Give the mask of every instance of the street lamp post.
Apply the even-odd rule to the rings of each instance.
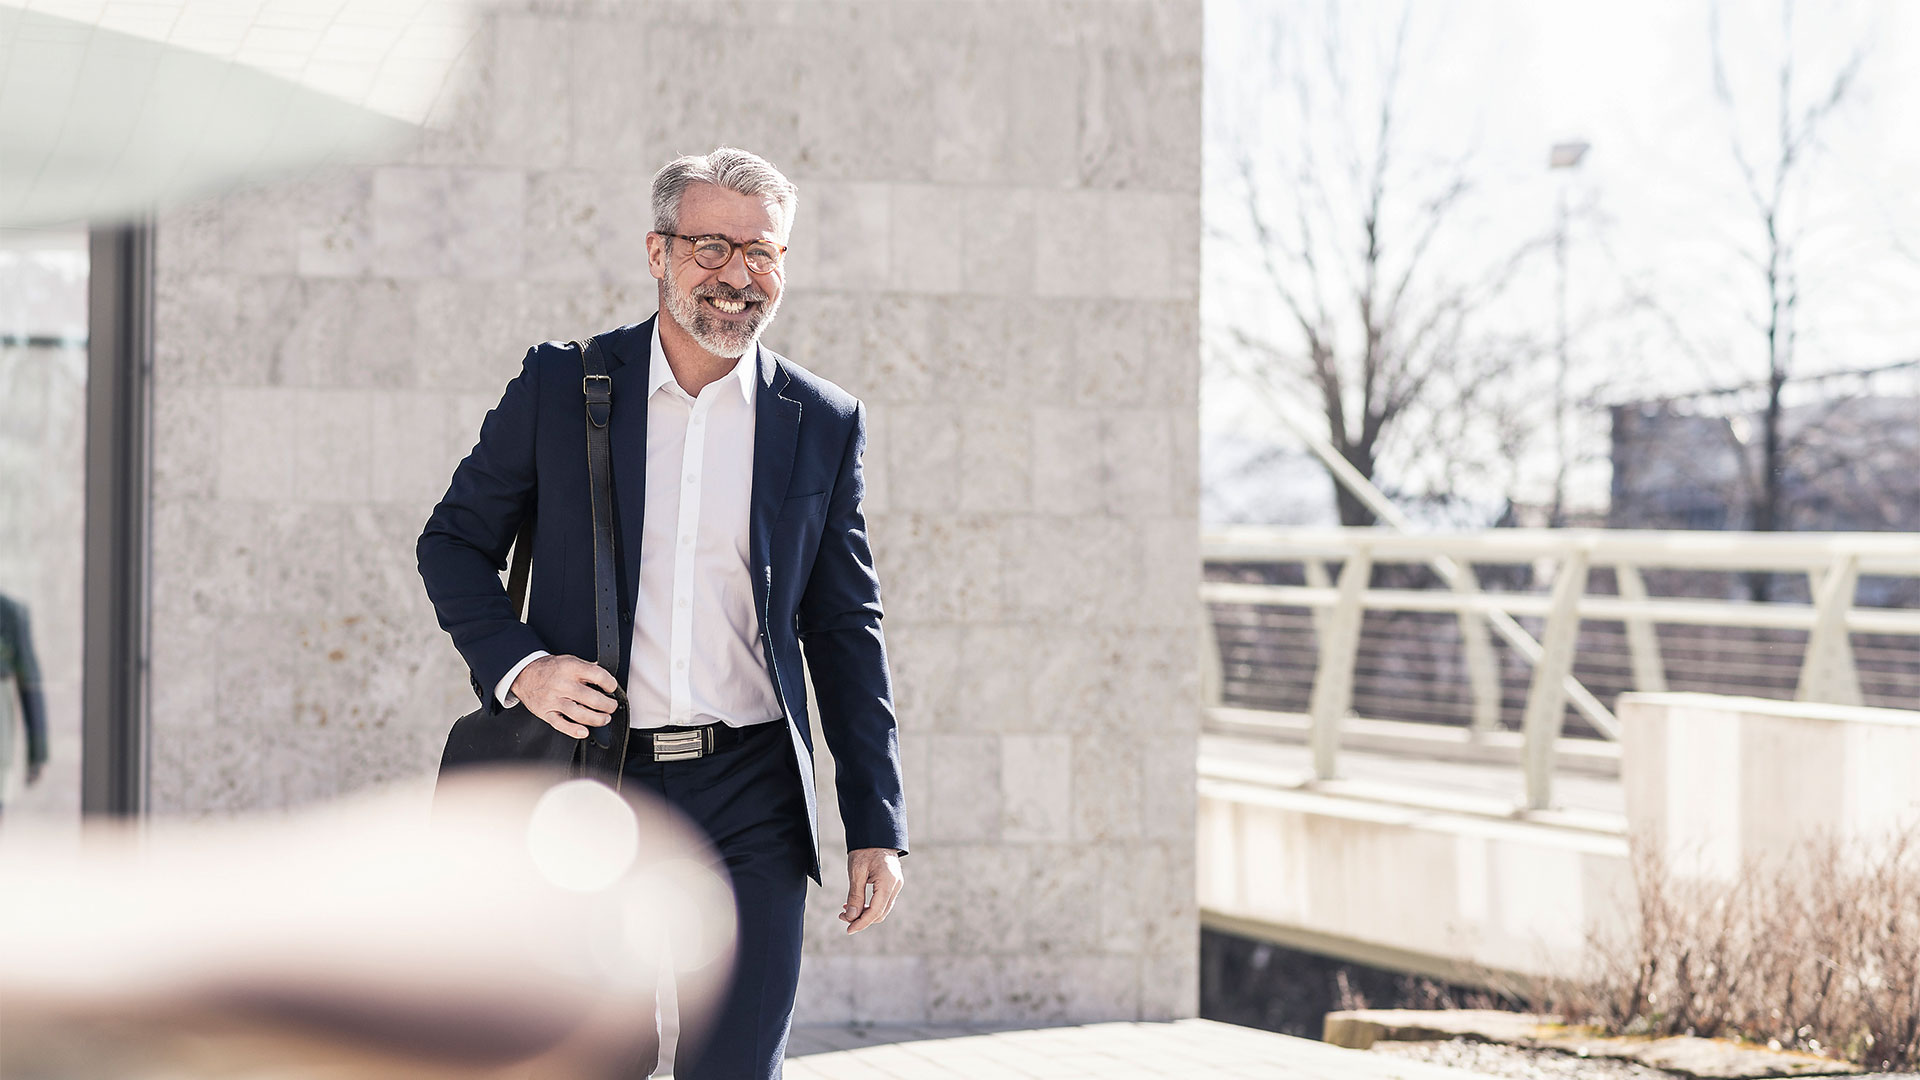
[[[1556,354],[1557,360],[1554,427],[1556,466],[1552,507],[1549,517],[1550,528],[1565,526],[1565,508],[1569,458],[1568,426],[1570,369],[1568,346],[1568,270],[1567,257],[1569,222],[1567,182],[1564,175],[1579,167],[1590,147],[1584,139],[1553,144],[1549,157],[1549,169],[1563,174],[1557,190],[1557,206],[1554,245],[1557,276],[1556,287]]]

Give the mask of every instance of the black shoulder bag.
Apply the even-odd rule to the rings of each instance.
[[[484,706],[455,721],[445,743],[439,771],[440,777],[469,766],[514,763],[546,767],[573,776],[596,776],[618,786],[630,731],[624,694],[616,694],[619,704],[607,725],[591,729],[589,738],[577,740],[560,732],[519,704],[495,716]],[[574,343],[582,355],[587,445],[593,526],[597,661],[602,668],[617,675],[620,653],[609,435],[612,382],[596,337]],[[530,513],[522,522],[513,545],[507,590],[516,618],[522,618],[530,568],[533,519]],[[481,687],[481,693],[493,693],[493,687]]]

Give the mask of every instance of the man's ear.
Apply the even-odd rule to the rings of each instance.
[[[645,238],[647,250],[647,259],[651,275],[658,280],[664,280],[666,272],[667,242],[666,238],[657,232],[649,232]]]

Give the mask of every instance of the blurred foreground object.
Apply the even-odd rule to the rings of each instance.
[[[234,0],[217,4],[164,0],[135,4],[104,4],[82,0],[0,0],[0,226],[130,218],[148,209],[319,164],[348,160],[402,140],[427,119],[475,29],[471,0]]]
[[[86,1076],[131,1080],[160,1076],[613,1077],[640,1075],[657,1051],[653,999],[664,964],[673,966],[683,1030],[701,1031],[723,989],[734,946],[733,902],[702,838],[664,807],[586,780],[558,784],[524,774],[477,770],[442,784],[430,823],[418,798],[361,797],[288,819],[90,826],[79,842],[10,828],[0,844],[0,1010],[0,1074],[14,1080]]]

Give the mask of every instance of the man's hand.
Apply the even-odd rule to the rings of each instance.
[[[855,933],[884,919],[904,884],[897,850],[888,848],[861,848],[849,852],[848,867],[850,888],[847,903],[838,917],[848,924],[848,934]],[[866,899],[867,885],[874,887],[871,902]]]
[[[608,723],[616,707],[616,699],[610,695],[619,687],[614,677],[597,664],[574,656],[551,655],[532,661],[517,675],[510,690],[531,713],[559,731],[576,739],[586,739],[589,727],[599,727]]]

